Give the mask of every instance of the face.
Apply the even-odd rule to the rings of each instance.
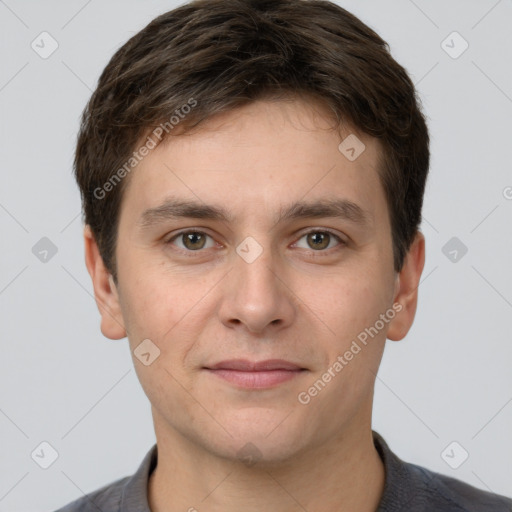
[[[386,337],[400,339],[411,325],[415,307],[414,288],[422,268],[421,255],[399,275],[394,272],[389,213],[376,167],[381,148],[377,140],[346,128],[340,135],[321,107],[299,101],[261,102],[213,118],[192,133],[171,138],[150,152],[130,175],[121,208],[117,247],[118,287],[104,293],[109,312],[103,312],[102,333],[111,338],[128,337],[138,378],[152,405],[156,434],[182,437],[221,457],[236,458],[251,442],[264,460],[283,460],[336,440],[341,434],[369,426],[374,383]],[[366,147],[354,161],[337,147],[352,132]],[[135,354],[144,352],[145,365]],[[87,263],[93,276],[93,264],[90,256]]]

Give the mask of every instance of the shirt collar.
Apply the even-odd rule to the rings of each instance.
[[[413,500],[415,495],[415,491],[418,487],[418,479],[411,471],[411,466],[400,459],[393,453],[381,435],[372,430],[374,444],[384,464],[385,472],[385,480],[383,493],[376,512],[396,512],[400,505],[400,510]]]
[[[381,435],[372,430],[374,444],[384,464],[385,470],[385,480],[384,489],[377,512],[395,512],[397,504],[405,505],[414,498],[414,476],[411,472],[410,466],[397,457],[390,449]],[[158,451],[157,444],[154,444],[147,453],[136,472],[127,480],[123,488],[120,507],[120,512],[150,512],[148,496],[148,489],[149,477],[156,467]]]
[[[154,469],[156,468],[158,451],[156,442],[147,453],[136,472],[128,479],[123,488],[120,506],[120,512],[150,512],[148,496],[148,488],[149,478]]]

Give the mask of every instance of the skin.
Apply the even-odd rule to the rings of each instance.
[[[374,384],[386,340],[401,340],[413,324],[417,303],[417,290],[425,259],[425,240],[419,231],[399,274],[394,273],[389,213],[376,168],[381,147],[378,140],[350,129],[335,130],[323,106],[297,99],[293,101],[262,101],[212,118],[188,135],[173,137],[150,152],[132,173],[122,203],[116,253],[118,268],[118,286],[110,279],[88,225],[84,231],[86,262],[101,315],[101,332],[110,339],[128,338],[137,375],[151,404],[158,449],[158,464],[148,483],[149,502],[152,512],[197,511],[332,511],[375,512],[384,488],[384,466],[372,442],[371,421]],[[307,369],[291,380],[265,390],[240,389],[202,368],[234,357],[258,361],[275,358],[289,360]],[[340,218],[297,219],[275,223],[280,208],[301,200],[310,200],[348,198],[370,213],[370,222],[365,228]],[[142,212],[170,196],[223,207],[234,217],[231,222],[189,218],[168,219],[143,231],[137,224]],[[307,405],[298,402],[298,394],[312,386],[361,333],[397,302],[402,308]],[[367,147],[352,163],[337,148],[347,134],[354,133]],[[160,356],[147,367],[132,353],[143,339],[149,339],[160,349]],[[256,260],[248,264],[235,250],[248,235],[254,238],[264,250]],[[166,243],[183,228],[206,233],[204,249],[197,240],[190,250],[181,236]],[[325,233],[326,228],[348,243],[343,245],[333,236],[318,250],[305,232]],[[239,452],[249,442],[257,448],[256,462],[243,463]]]

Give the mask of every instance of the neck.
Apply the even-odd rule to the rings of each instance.
[[[247,466],[239,462],[217,457],[210,452],[200,451],[195,445],[175,431],[154,429],[157,434],[158,456],[157,466],[150,477],[148,488],[148,498],[152,512],[204,511],[218,512],[271,510],[281,512],[350,512],[376,512],[383,491],[385,479],[384,465],[373,443],[370,421],[364,429],[360,427],[344,430],[341,436],[285,462],[277,464]]]

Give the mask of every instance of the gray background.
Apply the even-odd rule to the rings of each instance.
[[[0,141],[1,147],[0,224],[3,249],[0,253],[0,306],[2,337],[0,367],[0,511],[49,511],[121,477],[133,473],[155,440],[149,404],[136,378],[126,340],[110,341],[102,336],[92,286],[84,263],[79,194],[70,172],[79,117],[104,67],[115,50],[157,15],[179,5],[170,1],[37,1],[0,0]],[[432,135],[432,165],[425,198],[423,230],[428,245],[416,320],[406,340],[388,343],[377,382],[373,426],[400,457],[500,494],[512,495],[512,371],[512,229],[512,169],[510,164],[512,100],[512,2],[508,0],[447,0],[339,1],[388,40],[395,58],[407,68],[417,85]],[[60,456],[48,469],[42,469],[30,456],[43,440],[51,444]],[[48,31],[60,46],[45,60],[30,47],[43,31]],[[42,237],[48,237],[59,251],[43,263],[31,250]],[[460,448],[444,450],[455,440],[470,456],[457,470],[446,464],[460,462]],[[456,30],[470,46],[459,58],[450,57],[464,48],[459,37],[445,39]],[[450,245],[442,251],[452,237],[457,237],[457,261]],[[469,250],[461,257],[460,244]]]

